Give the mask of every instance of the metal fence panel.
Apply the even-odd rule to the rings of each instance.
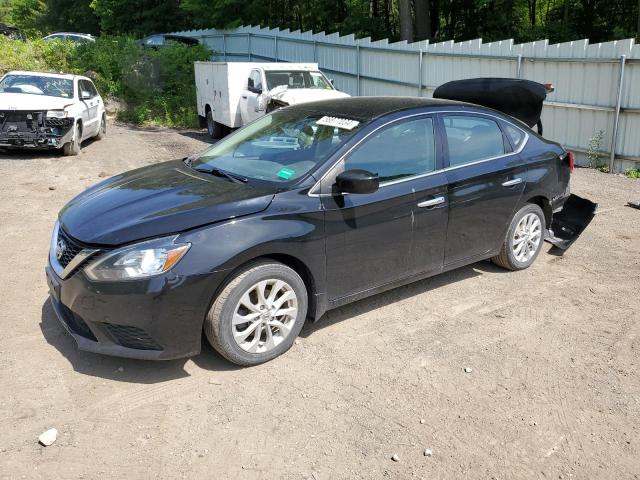
[[[370,38],[357,39],[352,35],[327,34],[243,26],[233,30],[200,30],[175,33],[199,39],[213,50],[215,59],[230,61],[316,62],[335,83],[336,87],[352,95],[390,95],[431,96],[435,87],[452,80],[479,77],[501,77],[522,78],[555,85],[556,91],[549,95],[542,116],[545,137],[555,140],[575,151],[579,163],[587,164],[590,141],[602,130],[602,142],[591,146],[597,153],[599,163],[610,163],[616,171],[640,167],[640,49],[633,39],[594,44],[585,39],[550,45],[547,39],[516,45],[511,39],[486,44],[479,39],[456,43],[449,41],[432,44],[426,41],[412,43],[402,42],[389,43],[387,39],[372,42]]]

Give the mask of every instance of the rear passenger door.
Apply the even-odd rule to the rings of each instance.
[[[441,114],[439,118],[447,164],[449,214],[444,265],[450,267],[466,263],[487,254],[501,245],[509,223],[524,189],[526,168],[518,156],[519,146],[515,151],[503,130],[499,119],[489,115],[466,113],[462,114]],[[521,145],[525,142],[523,137]]]

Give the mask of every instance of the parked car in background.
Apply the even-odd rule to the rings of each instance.
[[[0,34],[8,37],[14,40],[25,40],[25,36],[18,28],[14,27],[1,23],[0,24]]]
[[[189,37],[177,35],[169,34],[153,34],[137,41],[138,44],[146,47],[157,48],[165,46],[173,42],[183,44],[189,46],[197,45],[200,43],[197,39]]]
[[[92,137],[103,138],[106,134],[107,123],[103,101],[91,80],[83,76],[22,71],[11,71],[0,79],[0,147],[8,147],[62,149],[65,155],[77,155],[80,151],[82,141]]]
[[[274,358],[290,348],[307,319],[317,320],[328,310],[388,289],[488,258],[508,270],[524,270],[535,261],[546,238],[564,249],[581,233],[593,216],[594,204],[569,193],[573,155],[558,144],[543,138],[518,119],[485,107],[455,101],[396,97],[355,97],[300,104],[277,110],[260,118],[196,156],[128,171],[98,184],[71,200],[61,211],[53,231],[47,273],[52,306],[82,350],[141,359],[167,359],[198,354],[203,331],[213,347],[231,362],[251,366]],[[523,293],[515,286],[515,297]]]
[[[78,43],[95,42],[95,37],[89,34],[69,32],[58,32],[46,36],[42,39],[47,41],[52,40],[63,40],[70,41]]]
[[[207,127],[209,135],[215,138],[220,138],[229,133],[231,129],[241,127],[274,110],[285,106],[326,99],[345,98],[350,96],[335,89],[332,83],[319,69],[317,63],[272,63],[234,62],[195,62],[195,76],[197,95],[197,107],[201,125]]]

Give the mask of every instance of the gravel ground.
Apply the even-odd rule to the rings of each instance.
[[[306,326],[298,343],[286,355],[259,367],[240,369],[230,365],[205,344],[198,358],[160,363],[119,359],[80,352],[55,318],[48,301],[44,271],[51,229],[58,210],[77,193],[107,176],[142,165],[183,156],[206,147],[206,137],[197,132],[112,126],[106,140],[86,144],[80,157],[66,158],[53,153],[0,153],[0,296],[2,300],[0,348],[0,478],[222,478],[228,479],[449,478],[636,478],[640,477],[640,211],[624,206],[628,200],[640,200],[640,182],[584,169],[574,172],[572,191],[600,203],[599,213],[582,237],[563,258],[543,252],[530,270],[507,273],[484,261],[329,312],[317,323]],[[50,447],[38,446],[37,437],[51,426],[59,430],[57,441]]]

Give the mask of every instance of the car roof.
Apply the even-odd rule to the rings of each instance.
[[[392,113],[408,109],[430,107],[472,107],[481,110],[491,110],[475,105],[457,101],[415,97],[351,97],[318,101],[299,104],[286,108],[290,110],[297,110],[316,111],[329,116],[335,116],[351,118],[357,118],[363,120],[371,120]]]
[[[87,77],[78,75],[61,73],[47,72],[22,71],[10,71],[5,75],[27,75],[38,76],[59,78],[72,80],[77,79],[87,80],[92,81]]]
[[[94,38],[93,35],[85,33],[73,32],[55,32],[46,36],[45,38],[54,35],[69,35],[87,37]]]

